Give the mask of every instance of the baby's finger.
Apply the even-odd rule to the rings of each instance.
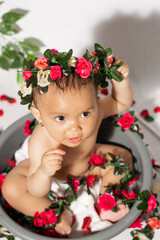
[[[54,161],[52,162],[56,162],[56,160],[64,161],[63,160],[63,156],[59,154],[55,153],[51,153],[53,154],[48,154],[46,157],[47,160],[51,162]]]
[[[65,155],[66,153],[64,150],[60,149],[52,149],[48,151],[44,154],[48,154],[46,155],[50,154],[55,153],[62,155]]]

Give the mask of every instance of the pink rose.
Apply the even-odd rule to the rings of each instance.
[[[136,179],[140,177],[140,175],[139,175],[133,179],[127,183],[129,184],[127,185],[132,185],[132,184],[138,180]]]
[[[31,129],[29,128],[31,123],[31,121],[29,120],[27,120],[25,125],[24,132],[25,135],[30,135],[31,133]]]
[[[77,192],[78,190],[78,188],[80,184],[80,182],[75,178],[74,180],[73,178],[72,185],[73,183],[74,191]]]
[[[130,226],[129,228],[141,228],[142,226],[141,221],[143,220],[141,218],[137,218]]]
[[[24,79],[25,77],[25,80],[27,80],[32,76],[34,75],[26,68],[25,70],[24,68],[23,75]]]
[[[92,157],[89,162],[91,165],[99,165],[105,163],[105,160],[97,154],[93,154]]]
[[[123,130],[129,130],[132,124],[134,123],[135,119],[136,118],[132,117],[130,113],[127,113],[123,114],[123,115],[119,120],[118,118],[118,122],[117,122],[119,126],[121,126]]]
[[[89,188],[92,188],[92,185],[95,181],[95,177],[90,175],[89,174],[86,178],[86,182]]]
[[[151,195],[148,201],[148,208],[146,212],[151,212],[152,210],[153,209],[157,207],[156,199],[155,195]]]
[[[61,78],[61,66],[57,65],[51,67],[50,76],[52,79],[52,80],[56,80],[57,78]]]
[[[122,192],[123,195],[128,199],[136,199],[136,193],[135,195],[134,191],[129,192],[131,193],[127,193],[127,191],[123,189]]]
[[[116,204],[116,200],[115,199],[113,195],[112,197],[112,195],[108,193],[104,193],[103,195],[100,195],[97,201],[99,205],[99,208],[105,211],[107,211],[113,209]]]
[[[34,223],[33,221],[34,225],[34,226],[38,227],[42,227],[43,226],[42,219],[41,219],[39,214],[37,211],[34,215]]]
[[[44,57],[43,58],[37,59],[36,60],[34,64],[34,67],[40,69],[44,69],[48,67],[49,65],[48,66],[47,61],[48,59]]]
[[[47,225],[54,224],[57,222],[57,216],[55,215],[55,211],[51,209],[48,211],[44,211],[40,213],[40,218],[41,216],[42,222],[43,224],[49,226]]]
[[[6,175],[5,174],[1,174],[0,177],[0,191],[2,187],[2,185],[6,177]]]
[[[58,50],[54,49],[52,49],[50,50],[54,53],[58,53]]]
[[[79,57],[78,60],[78,64],[76,66],[75,72],[76,72],[83,78],[88,78],[90,76],[90,72],[92,69],[92,64],[83,57]]]

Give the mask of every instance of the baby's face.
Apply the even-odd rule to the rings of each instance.
[[[87,86],[82,86],[80,90],[76,89],[68,90],[63,92],[55,87],[49,87],[48,92],[43,95],[41,99],[41,102],[39,106],[40,116],[41,114],[42,121],[50,136],[59,143],[65,145],[69,147],[76,147],[87,138],[91,135],[96,127],[98,113],[97,102],[97,98],[94,87],[91,85],[85,85]]]

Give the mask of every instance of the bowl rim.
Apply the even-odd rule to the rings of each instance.
[[[85,240],[91,240],[95,239],[96,240],[98,238],[102,240],[108,240],[114,237],[123,231],[128,227],[137,219],[141,212],[141,211],[137,209],[138,202],[137,202],[135,203],[134,203],[128,214],[119,221],[113,225],[92,235],[83,237],[73,238],[71,239],[79,240],[83,240],[85,237]],[[150,158],[146,147],[144,143],[141,138],[137,134],[130,131],[127,131],[122,134],[125,134],[133,141],[140,156],[142,165],[143,172],[142,177],[142,182],[141,191],[148,189],[150,190],[152,183],[152,166]],[[30,231],[21,226],[8,216],[4,209],[0,206],[0,221],[4,227],[6,227],[11,233],[20,238],[24,240],[43,240],[54,239],[58,240],[60,238],[53,238],[45,236],[42,236],[36,233]],[[2,145],[15,130],[27,120],[32,120],[34,119],[31,113],[29,113],[16,121],[11,125],[4,131],[2,133],[0,136],[0,151]],[[125,224],[126,228],[124,229],[123,225],[124,226]],[[64,239],[66,238],[61,238]]]

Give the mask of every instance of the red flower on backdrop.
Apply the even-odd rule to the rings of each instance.
[[[2,185],[6,177],[6,175],[4,174],[0,174],[0,189],[1,191]]]
[[[37,212],[35,212],[34,217],[34,222],[33,220],[34,226],[38,227],[42,227],[43,225],[41,217],[40,219],[40,214]]]
[[[147,109],[146,109],[142,111],[141,110],[140,115],[143,117],[148,117],[149,115],[149,113]]]
[[[107,57],[108,65],[108,67],[111,67],[113,60],[113,55],[111,53],[111,55]]]
[[[151,159],[152,165],[154,167],[160,167],[160,165],[157,164],[155,159]]]
[[[50,211],[44,211],[40,213],[40,218],[42,219],[42,223],[47,226],[51,224],[55,224],[57,221],[57,217],[55,211],[52,209],[48,210]]]
[[[154,108],[154,112],[156,113],[160,113],[160,106],[158,106]]]
[[[44,69],[48,67],[49,65],[48,66],[47,61],[48,59],[44,57],[43,58],[37,59],[36,60],[34,64],[34,67],[40,69]]]
[[[90,76],[90,72],[92,69],[92,64],[83,57],[79,57],[78,60],[78,64],[76,66],[75,72],[77,72],[82,78],[86,78]]]
[[[134,191],[129,192],[131,193],[127,193],[127,191],[123,189],[122,192],[123,195],[128,199],[136,199],[136,193],[135,195]]]
[[[95,177],[90,175],[89,174],[86,178],[86,182],[89,188],[92,188],[92,185],[95,181]]]
[[[77,192],[78,190],[78,186],[79,188],[80,183],[75,177],[72,181],[73,187],[74,187],[74,191]]]
[[[50,77],[53,79],[51,80],[56,80],[57,78],[61,78],[61,74],[62,76],[61,71],[61,66],[57,65],[53,66],[51,66]]]
[[[102,88],[101,91],[102,94],[107,95],[108,95],[108,88]]]
[[[83,221],[82,229],[85,230],[91,231],[90,226],[90,222],[91,224],[92,218],[89,216],[88,216],[84,218]]]
[[[1,108],[0,111],[0,117],[3,116],[4,112]]]
[[[4,101],[8,99],[8,96],[6,95],[1,95],[0,98],[1,101]]]
[[[32,132],[30,128],[31,121],[29,120],[27,120],[25,124],[24,133],[26,135],[30,135]]]
[[[23,72],[23,77],[24,77],[26,81],[32,76],[34,75],[26,68],[25,68]]]
[[[142,226],[141,221],[143,220],[141,218],[137,218],[130,226],[129,228],[141,228]]]
[[[136,179],[140,177],[140,173],[139,175],[135,177],[135,178],[128,182],[128,185],[132,185],[132,184],[138,180]]]
[[[97,154],[93,154],[90,160],[89,161],[90,164],[93,165],[98,165],[106,163],[105,162],[105,161],[102,157]]]
[[[156,199],[155,195],[151,195],[148,201],[148,208],[146,212],[150,212],[155,208],[157,207]]]
[[[122,117],[118,119],[117,124],[122,127],[123,130],[129,130],[132,124],[134,123],[135,119],[135,118],[131,116],[131,114],[127,112],[128,113],[124,113]]]
[[[108,193],[104,193],[103,195],[100,195],[97,201],[99,205],[99,208],[105,211],[107,211],[113,209],[116,204],[116,200],[115,199],[113,195],[112,197],[112,195]]]
[[[155,229],[160,228],[160,220],[156,217],[152,217],[154,218],[149,218],[149,221],[145,223],[148,225],[153,229]]]
[[[8,166],[9,164],[12,168],[15,167],[16,163],[15,160],[14,161],[11,157],[8,161]]]
[[[50,50],[54,53],[58,53],[58,50],[54,49],[52,49]]]

